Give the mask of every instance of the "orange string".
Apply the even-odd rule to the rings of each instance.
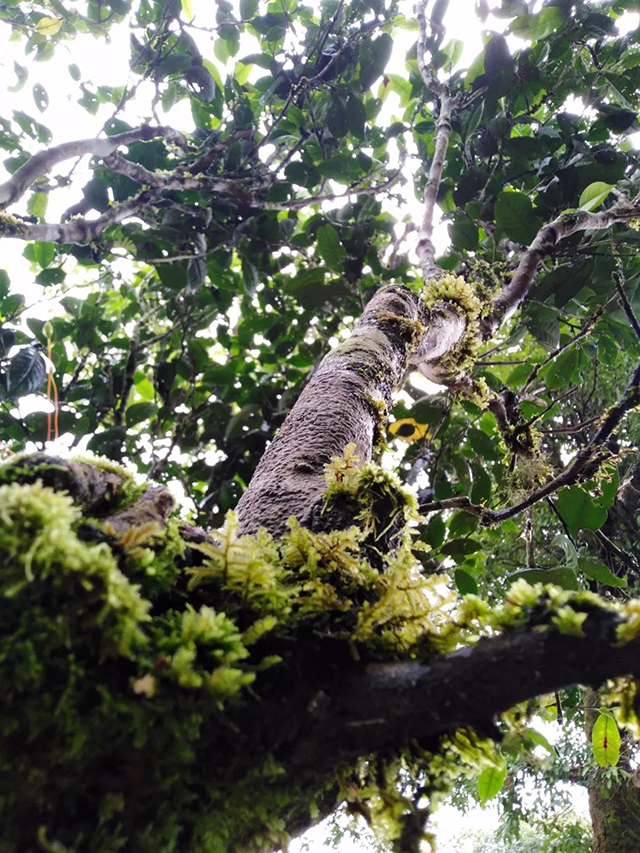
[[[57,440],[59,436],[59,416],[58,391],[53,372],[48,372],[47,377],[47,390],[46,392],[47,400],[51,402],[51,390],[53,387],[54,397],[53,395],[54,415],[54,438]],[[47,411],[47,428],[46,441],[49,442],[51,440],[52,424],[51,412]],[[52,361],[52,342],[48,339],[47,354],[50,361]]]

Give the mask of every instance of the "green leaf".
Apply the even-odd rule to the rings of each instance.
[[[444,542],[446,530],[446,526],[444,521],[440,515],[437,515],[431,519],[420,538],[431,546],[436,551],[442,544]]]
[[[561,9],[557,7],[550,7],[543,9],[538,15],[524,15],[516,18],[512,23],[510,27],[511,32],[520,38],[532,40],[538,40],[546,37],[550,35],[564,23],[564,15]]]
[[[479,465],[473,465],[473,483],[471,493],[471,499],[473,503],[482,503],[490,498],[492,490],[492,479],[483,467]]]
[[[588,578],[595,580],[603,584],[614,587],[626,587],[628,583],[626,576],[622,577],[617,576],[604,564],[588,558],[580,558],[578,562],[580,568]]]
[[[36,262],[40,267],[45,268],[51,264],[55,257],[55,247],[53,243],[39,241],[27,245],[23,253],[24,257],[31,261]]]
[[[580,362],[580,349],[575,345],[570,347],[562,353],[546,368],[544,373],[547,390],[558,390],[568,385],[573,381],[575,372],[579,366]]]
[[[13,86],[7,87],[8,92],[17,92],[21,90],[24,86],[28,77],[28,69],[25,67],[14,61],[14,70],[17,76],[17,83]]]
[[[335,93],[326,119],[327,126],[334,138],[339,139],[343,138],[347,133],[349,129],[349,120],[347,111],[345,105],[340,97]]]
[[[49,104],[49,97],[45,88],[40,83],[35,83],[32,89],[34,101],[39,111],[44,112]]]
[[[493,461],[497,461],[502,457],[497,443],[483,431],[476,428],[470,428],[467,433],[467,441],[473,450],[482,458]]]
[[[557,751],[543,734],[532,728],[526,727],[523,732],[526,736],[534,745],[541,746],[553,757],[557,757]]]
[[[582,193],[579,200],[579,209],[589,212],[593,211],[603,203],[615,187],[615,185],[609,184],[599,181],[597,181],[586,187]]]
[[[570,532],[575,537],[579,529],[597,530],[603,525],[607,517],[607,509],[597,505],[587,492],[578,486],[572,486],[561,489],[558,493],[556,505]]]
[[[49,196],[47,193],[39,192],[35,192],[30,197],[27,204],[27,208],[29,213],[41,220],[44,218],[46,212]]]
[[[497,197],[495,205],[495,221],[499,228],[511,239],[522,244],[528,245],[533,239],[537,233],[539,222],[537,218],[533,213],[532,203],[528,196],[522,193],[513,191],[502,191]]]
[[[601,495],[595,499],[595,503],[605,508],[611,507],[615,500],[620,483],[619,473],[615,465],[610,465],[601,472],[602,477],[599,481],[599,486],[601,491]]]
[[[478,778],[478,794],[481,804],[485,805],[487,801],[497,796],[504,784],[506,777],[507,770],[506,763],[498,767],[490,766],[483,771]]]
[[[247,21],[254,17],[258,9],[259,4],[257,0],[240,0],[239,8],[241,20]]]
[[[529,568],[520,570],[509,574],[507,579],[510,583],[522,579],[531,584],[541,583],[544,584],[552,584],[568,590],[579,590],[580,586],[575,571],[568,567],[561,567],[552,569],[543,569]]]
[[[617,724],[613,716],[607,713],[600,713],[594,724],[591,738],[594,758],[600,767],[616,766],[620,757],[620,747],[621,739]]]
[[[393,40],[389,34],[383,33],[379,37],[372,40],[364,41],[361,47],[360,72],[360,84],[363,91],[369,89],[374,82],[381,76],[390,58],[393,46]]]
[[[47,36],[54,36],[60,29],[63,22],[61,19],[49,17],[41,17],[36,25],[36,29],[39,34]]]
[[[454,220],[448,227],[450,237],[455,248],[467,250],[473,250],[477,247],[479,238],[479,230],[475,223],[469,218],[465,216],[457,216]]]
[[[202,62],[203,66],[208,70],[216,85],[221,93],[224,89],[224,88],[220,74],[217,68],[214,63],[207,59],[203,57]]]
[[[150,402],[140,402],[132,405],[127,408],[125,418],[127,427],[133,426],[141,422],[149,419],[155,415],[157,411],[156,405]]]
[[[461,595],[472,594],[477,595],[478,591],[478,586],[476,581],[470,573],[461,568],[457,568],[454,573],[454,580],[458,590]]]
[[[186,21],[190,22],[195,18],[194,14],[191,0],[181,0],[181,7],[183,16]]]
[[[37,348],[33,346],[26,346],[13,356],[10,363],[7,379],[7,391],[10,397],[14,398],[32,393],[41,389],[46,379],[46,368],[45,363]]]
[[[336,229],[329,223],[318,228],[317,235],[317,250],[319,255],[327,263],[328,267],[336,272],[342,272],[342,262],[346,256],[346,250],[342,245]]]
[[[448,541],[441,549],[441,553],[451,556],[468,556],[482,549],[482,544],[475,540],[468,538],[456,538]]]
[[[337,154],[327,159],[322,161],[318,164],[318,168],[321,175],[328,178],[333,179],[341,183],[348,183],[360,173],[360,169],[355,164],[353,160],[345,154]]]
[[[73,63],[68,66],[69,73],[74,81],[79,81],[81,76],[81,72],[79,66]]]

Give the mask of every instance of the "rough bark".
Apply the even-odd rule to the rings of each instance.
[[[320,525],[325,487],[324,467],[333,457],[342,455],[347,444],[354,444],[360,461],[370,461],[380,426],[384,420],[394,392],[403,378],[410,360],[425,362],[438,359],[461,337],[465,328],[465,319],[446,306],[428,312],[416,294],[403,286],[393,286],[379,291],[367,306],[350,337],[328,355],[303,391],[276,437],[263,456],[238,507],[242,533],[251,533],[263,526],[276,537],[285,532],[287,521],[292,515],[304,526],[314,529]]]

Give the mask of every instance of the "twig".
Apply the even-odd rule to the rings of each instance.
[[[637,337],[640,338],[640,324],[626,295],[624,288],[624,273],[621,261],[617,257],[617,270],[613,275],[614,282],[619,298],[619,302],[623,309]]]
[[[599,465],[610,456],[609,452],[602,450],[604,444],[611,434],[620,424],[625,414],[640,404],[640,363],[635,370],[624,394],[617,404],[609,409],[605,414],[598,430],[588,443],[579,450],[571,464],[560,474],[519,502],[509,507],[499,510],[492,510],[480,505],[473,504],[467,496],[456,497],[421,505],[419,510],[423,513],[455,508],[460,508],[478,517],[487,524],[498,524],[514,516],[564,487],[576,483],[587,470]]]
[[[586,336],[592,331],[595,324],[602,315],[611,300],[611,299],[598,307],[595,312],[589,316],[578,333],[568,341],[555,349],[544,361],[536,365],[532,370],[523,386],[522,393],[529,387],[536,378],[541,370],[555,359],[563,352],[575,344],[577,341]]]
[[[548,434],[568,434],[580,432],[600,419],[599,415],[588,419],[575,426],[549,429],[541,429],[540,433],[547,435]],[[557,399],[554,404],[558,402]]]

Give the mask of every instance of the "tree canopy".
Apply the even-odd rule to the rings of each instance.
[[[517,774],[596,785],[633,779],[630,741],[617,724],[637,732],[635,675],[639,675],[638,408],[640,404],[640,171],[639,167],[640,31],[622,26],[638,8],[631,0],[474,3],[485,47],[466,68],[447,0],[410,6],[398,0],[241,1],[156,0],[0,1],[0,27],[25,54],[13,67],[20,108],[0,116],[5,175],[0,181],[0,237],[23,247],[33,284],[0,269],[0,497],[2,730],[0,800],[3,851],[271,851],[344,803],[399,851],[414,851],[428,835],[427,816],[455,784],[459,796],[517,801]],[[130,54],[128,78],[98,85],[95,69],[71,61],[77,46],[109,42]],[[562,758],[535,726],[551,713],[574,733],[585,728],[593,748]],[[59,94],[39,81],[38,62],[56,69],[75,94],[61,138],[45,125]],[[628,853],[604,816],[594,829],[597,853]],[[73,122],[93,116],[91,137],[75,138]],[[440,214],[448,231],[448,246],[437,252]],[[584,691],[610,680],[607,694]]]

